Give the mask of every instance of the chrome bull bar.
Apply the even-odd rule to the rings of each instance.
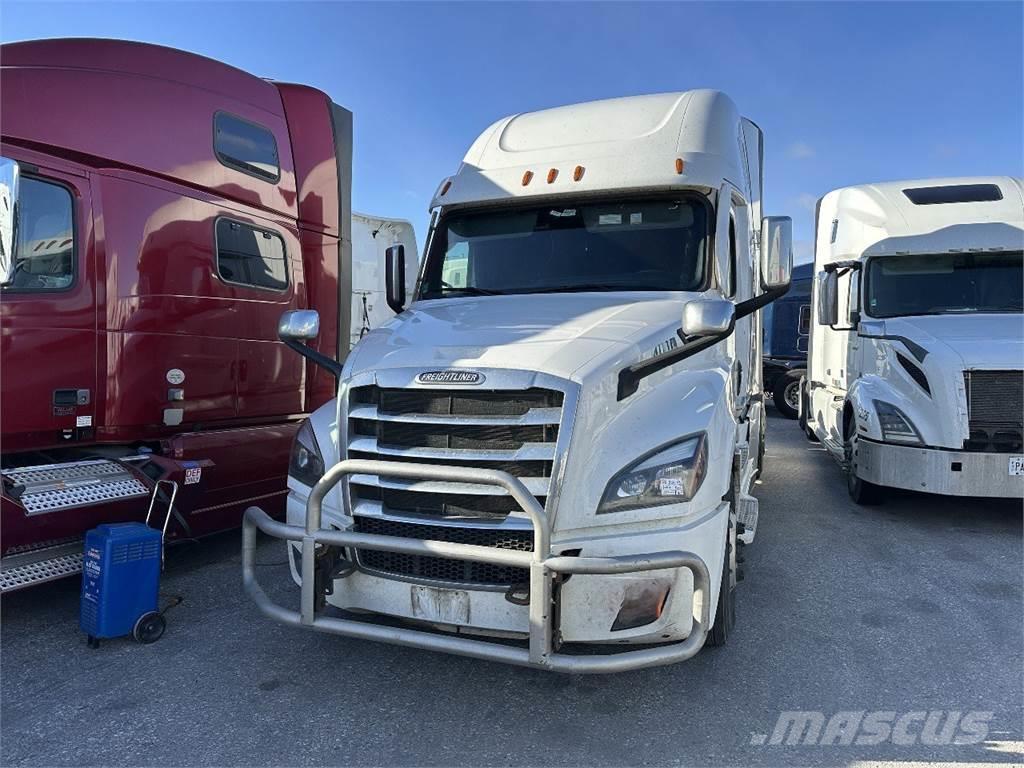
[[[710,578],[706,564],[698,555],[678,550],[625,557],[550,556],[550,529],[545,511],[519,479],[497,470],[399,462],[347,459],[333,466],[314,487],[307,502],[305,527],[277,522],[256,506],[247,509],[243,521],[242,571],[244,588],[264,614],[283,623],[341,635],[562,672],[581,673],[608,673],[676,663],[690,658],[702,648],[709,628],[710,602]],[[384,626],[323,615],[316,612],[315,577],[315,549],[317,544],[471,561],[529,569],[529,642],[526,648],[408,628]],[[496,549],[484,546],[321,529],[323,498],[342,478],[353,473],[397,478],[491,485],[505,489],[527,514],[533,525],[534,543],[533,552]],[[618,574],[683,567],[693,572],[693,597],[700,597],[700,618],[694,618],[692,630],[685,640],[661,646],[596,655],[576,655],[553,651],[552,579],[555,574]],[[257,531],[283,540],[301,542],[301,592],[299,612],[273,603],[257,582],[255,562]]]

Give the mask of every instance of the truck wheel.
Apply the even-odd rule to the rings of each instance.
[[[723,563],[723,570],[714,623],[709,632],[706,639],[706,645],[710,647],[719,647],[725,645],[735,625],[736,554],[737,550],[736,528],[731,518],[731,513]]]
[[[775,384],[773,391],[773,400],[778,411],[787,418],[795,419],[799,416],[800,393],[800,382],[801,374],[797,371],[790,371]]]
[[[851,434],[846,437],[844,444],[844,456],[846,463],[847,490],[850,497],[856,504],[864,506],[873,506],[881,503],[883,499],[883,488],[858,477],[856,473],[856,449],[857,439],[855,434]]]

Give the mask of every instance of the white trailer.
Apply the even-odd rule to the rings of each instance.
[[[818,318],[811,335],[808,372],[802,396],[802,419],[810,439],[820,440],[845,469],[851,497],[859,503],[878,503],[887,487],[944,494],[987,497],[1024,497],[1024,449],[1022,445],[1024,370],[1024,203],[1021,180],[1007,177],[973,177],[889,182],[837,189],[818,202],[816,217],[814,302]]]
[[[706,643],[724,644],[734,620],[739,545],[754,538],[758,515],[752,491],[764,452],[759,310],[788,287],[791,262],[791,220],[762,217],[762,132],[723,93],[700,90],[594,102],[507,117],[490,126],[470,148],[456,174],[440,183],[416,290],[406,307],[403,247],[387,253],[388,302],[400,315],[364,336],[344,364],[336,404],[316,412],[300,432],[293,454],[286,525],[250,509],[244,534],[243,569],[246,588],[265,613],[281,621],[329,632],[562,671],[611,672],[689,659]],[[299,611],[272,603],[256,582],[254,555],[257,530],[288,540],[293,577],[302,589]],[[315,312],[298,312],[282,317],[282,336],[306,340],[315,334]],[[326,604],[352,613],[343,618],[321,611]]]
[[[410,221],[352,212],[352,255],[351,346],[355,345],[368,332],[392,317],[394,313],[387,304],[385,294],[384,254],[390,246],[402,244],[406,253],[417,254],[415,232]],[[416,277],[415,270],[408,270],[406,286],[411,295]]]

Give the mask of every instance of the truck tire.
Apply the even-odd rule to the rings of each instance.
[[[788,371],[784,376],[777,380],[773,388],[773,400],[778,411],[787,418],[796,419],[799,414],[801,371]]]
[[[725,553],[721,585],[718,597],[715,620],[707,636],[706,645],[710,647],[720,647],[725,645],[735,625],[735,566],[733,562],[736,548],[735,525],[730,521]]]
[[[862,506],[872,506],[880,504],[884,497],[884,488],[858,477],[856,471],[857,440],[854,426],[844,440],[844,457],[846,461],[846,474],[848,495],[855,503]]]

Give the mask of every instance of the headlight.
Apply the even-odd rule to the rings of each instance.
[[[596,513],[600,514],[688,501],[696,494],[706,473],[707,459],[706,434],[700,433],[660,449],[629,466],[613,477],[606,488]]]
[[[906,444],[922,444],[923,442],[918,432],[908,417],[894,405],[883,401],[873,400],[874,406],[879,420],[883,441]]]
[[[320,480],[324,473],[324,462],[310,423],[307,419],[299,429],[294,440],[290,456],[289,467],[289,475],[300,482],[310,486],[314,485]]]

